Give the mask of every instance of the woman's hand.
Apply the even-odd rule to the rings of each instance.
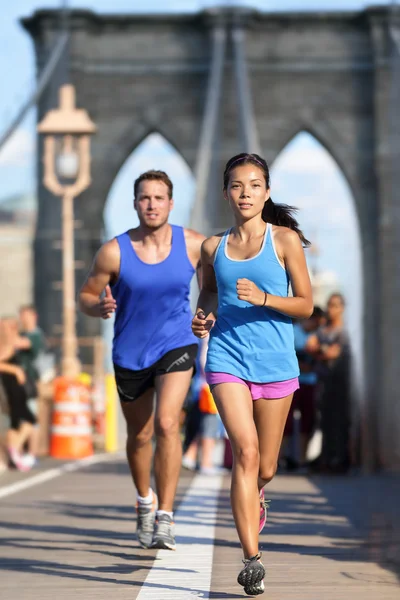
[[[215,322],[215,318],[208,319],[204,313],[200,308],[194,317],[192,321],[192,331],[195,336],[201,339],[207,337]]]
[[[245,301],[255,306],[264,306],[266,302],[266,293],[259,289],[255,284],[255,283],[247,279],[238,279],[236,284],[237,294],[238,299]]]

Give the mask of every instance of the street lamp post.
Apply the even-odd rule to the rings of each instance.
[[[69,378],[75,378],[80,373],[80,364],[78,358],[76,327],[75,278],[74,243],[74,198],[84,191],[91,183],[90,170],[90,135],[96,131],[96,127],[89,117],[86,111],[75,107],[75,88],[71,85],[64,85],[60,88],[59,99],[59,108],[48,112],[37,127],[38,132],[44,135],[44,153],[43,157],[44,171],[43,184],[53,194],[62,198],[62,237],[63,259],[63,326],[62,349],[62,375]]]

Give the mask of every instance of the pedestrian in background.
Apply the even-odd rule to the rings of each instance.
[[[345,299],[341,293],[333,293],[329,299],[327,305],[327,323],[318,329],[316,333],[308,339],[306,347],[308,351],[313,353],[318,362],[318,372],[321,385],[320,407],[321,415],[322,443],[322,451],[318,466],[319,470],[330,473],[346,473],[350,465],[349,435],[350,427],[351,401],[351,363],[350,340],[344,324]]]
[[[205,376],[204,370],[208,344],[208,340],[204,339],[201,343],[200,349],[196,363],[197,371],[192,383],[192,401],[188,412],[185,430],[184,454],[182,460],[182,465],[189,470],[196,470],[198,465],[201,474],[210,475],[216,474],[217,470],[214,464],[214,453],[217,440],[219,436],[220,424],[217,408]]]

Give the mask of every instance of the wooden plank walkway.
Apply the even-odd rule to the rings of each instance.
[[[229,476],[205,478],[183,472],[178,491],[177,530],[178,552],[141,550],[134,540],[134,510],[135,496],[126,465],[122,459],[112,459],[79,469],[0,498],[0,556],[1,598],[8,600],[66,600],[83,593],[86,600],[111,597],[117,600],[142,600],[159,599],[190,600],[194,598],[230,599],[247,598],[235,579],[241,564],[241,554],[229,507]],[[400,595],[400,519],[398,513],[400,502],[400,480],[395,477],[341,477],[335,478],[290,476],[280,475],[270,485],[268,494],[272,501],[269,522],[261,540],[267,572],[265,597],[269,600],[398,600]],[[0,479],[0,492],[22,477],[13,476]],[[30,474],[22,478],[27,481],[35,475]],[[45,467],[53,467],[51,460]]]

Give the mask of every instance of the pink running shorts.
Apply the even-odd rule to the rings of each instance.
[[[227,373],[215,372],[205,372],[207,382],[212,390],[214,386],[224,383],[238,383],[247,386],[250,392],[253,401],[263,398],[266,399],[277,399],[285,397],[295,392],[299,387],[299,381],[297,377],[296,378],[280,382],[264,383],[255,383],[248,381]]]

